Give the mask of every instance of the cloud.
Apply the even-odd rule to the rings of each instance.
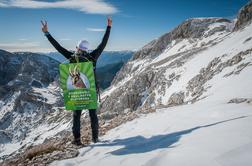
[[[5,4],[1,2],[0,3],[0,7],[7,7],[6,4]]]
[[[79,10],[79,11],[91,14],[113,14],[118,12],[118,9],[109,3],[108,3],[103,0],[64,0],[53,2],[38,1],[32,0],[10,0],[8,1],[0,2],[0,7],[7,7],[12,8],[10,7],[23,8],[35,9],[48,8],[63,8],[68,9]]]
[[[105,30],[106,29],[98,28],[86,28],[87,31],[96,32],[104,32]]]
[[[25,50],[27,51],[39,48],[40,47],[40,43],[38,42],[20,42],[16,43],[0,43],[0,48],[5,50],[12,51],[16,51]]]

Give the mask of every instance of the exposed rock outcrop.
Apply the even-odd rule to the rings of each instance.
[[[170,106],[174,106],[183,104],[184,102],[185,95],[184,92],[178,92],[180,93],[176,93],[172,94],[168,101],[168,105]]]
[[[250,0],[244,7],[240,9],[239,14],[238,12],[237,20],[236,24],[234,28],[234,31],[236,31],[242,28],[248,24],[249,23],[251,23],[252,17],[252,1]]]
[[[204,18],[200,19],[195,18],[197,19],[189,19],[184,22],[170,32],[164,35],[159,38],[152,41],[148,44],[146,45],[140,50],[135,53],[132,59],[132,60],[141,59],[148,57],[149,58],[153,58],[157,56],[164,51],[171,42],[178,39],[196,38],[200,38],[203,37],[204,33],[208,28],[208,26],[214,23],[218,23],[222,22],[231,23],[231,21],[227,19],[221,18]],[[229,31],[228,27],[222,26],[220,27],[212,30],[209,35],[211,35],[217,31]]]
[[[217,43],[218,41],[213,42],[213,41],[206,42],[202,45],[197,44],[197,40],[202,41],[204,37],[208,37],[217,33],[228,33],[231,31],[228,27],[231,21],[221,18],[203,18],[201,19],[188,19],[173,30],[148,44],[134,54],[132,59],[126,64],[123,67],[117,74],[112,83],[112,87],[115,86],[119,87],[115,90],[102,101],[100,111],[107,118],[112,118],[123,112],[126,108],[134,111],[142,107],[146,108],[163,104],[160,99],[156,99],[156,94],[164,96],[166,95],[166,89],[170,87],[174,81],[178,80],[180,76],[174,73],[167,78],[165,74],[166,70],[180,67],[198,53]],[[184,50],[169,56],[157,62],[152,62],[155,57],[159,55],[166,49],[172,48],[175,45],[183,41],[183,38],[196,45],[188,50]],[[180,94],[181,99],[175,99],[177,95],[171,97],[168,105],[183,104],[183,95]],[[216,24],[215,28],[211,28],[211,25],[215,25]],[[123,83],[123,87],[119,85]],[[150,64],[145,66],[145,64]]]

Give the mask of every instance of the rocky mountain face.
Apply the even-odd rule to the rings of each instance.
[[[49,131],[52,127],[57,128],[56,123],[60,117],[65,116],[64,111],[59,111],[63,104],[59,86],[57,81],[58,79],[58,62],[52,59],[42,55],[31,53],[11,53],[1,50],[0,53],[0,71],[1,75],[0,88],[0,142],[0,150],[1,156],[5,154],[11,153],[19,148],[36,142],[33,140],[42,141],[47,138],[39,135]],[[13,145],[17,146],[13,149],[8,145]]]
[[[248,35],[250,30],[248,27],[239,39],[238,34],[232,33],[234,29],[238,31],[240,27],[251,21],[250,16],[252,12],[250,9],[251,1],[239,11],[237,22],[221,18],[196,18],[187,20],[168,33],[152,41],[134,54],[132,59],[118,72],[110,87],[103,95],[103,99],[100,110],[103,114],[103,116],[109,119],[126,112],[147,110],[196,102],[206,97],[207,91],[213,86],[209,83],[215,77],[224,76],[220,81],[232,75],[236,75],[243,70],[251,65],[251,63],[248,58],[251,56],[251,36],[244,35],[247,31]],[[233,67],[233,71],[226,73],[224,72]],[[201,58],[202,62],[199,61]]]
[[[167,77],[167,72],[177,68],[182,68],[185,63],[193,58],[195,58],[197,54],[206,50],[222,41],[225,37],[231,33],[233,25],[232,21],[222,18],[199,18],[197,19],[191,19],[187,20],[170,32],[151,42],[135,53],[133,57],[118,73],[112,83],[111,91],[108,90],[108,96],[105,92],[105,99],[101,107],[101,111],[110,110],[111,117],[128,109],[132,111],[140,109],[149,109],[152,107],[157,107],[171,103],[171,99],[166,101],[162,101],[168,88],[181,77],[176,72],[170,73]],[[185,96],[185,92],[172,95],[176,98],[178,104],[182,104]],[[115,102],[119,104],[114,105]]]
[[[17,87],[13,89],[16,89],[20,87],[22,88],[26,88],[31,86],[36,87],[44,87],[48,86],[51,82],[53,82],[55,78],[58,74],[58,62],[52,59],[38,54],[28,53],[17,53],[13,54],[2,50],[0,50],[1,57],[0,58],[0,62],[1,66],[0,70],[1,74],[1,78],[0,85],[3,86],[5,85],[15,87]],[[2,93],[0,97],[4,97]]]
[[[252,1],[250,0],[250,2],[242,8],[240,10],[238,14],[237,21],[235,26],[234,31],[236,31],[240,29],[250,23],[251,23],[252,17]]]
[[[202,49],[201,48],[201,44],[203,46],[208,44],[212,44],[212,42],[216,42],[214,40],[209,37],[213,35],[213,34],[218,33],[230,32],[232,29],[233,23],[229,20],[222,18],[197,18],[195,19],[189,19],[185,21],[170,32],[166,34],[165,34],[159,38],[152,41],[146,45],[141,49],[134,54],[132,59],[131,61],[139,60],[144,59],[154,59],[167,49],[168,47],[170,48],[184,39],[188,40],[190,43],[194,43],[196,47],[192,49],[195,51],[198,49]],[[131,67],[128,63],[128,65],[124,67],[124,68],[117,76],[113,83],[117,83],[118,82],[123,78],[125,77],[123,73],[127,74],[131,71],[125,72]],[[198,46],[197,43],[198,41],[204,39],[202,38],[207,38],[211,39],[207,43],[203,41]],[[186,48],[186,43],[182,46]],[[214,23],[216,26],[211,27]],[[181,46],[181,48],[180,53],[183,48]]]

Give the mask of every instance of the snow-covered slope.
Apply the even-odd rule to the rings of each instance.
[[[157,110],[157,112],[144,116],[122,125],[110,131],[107,135],[102,138],[102,142],[98,144],[93,144],[81,149],[78,157],[72,159],[54,162],[51,166],[61,166],[78,165],[93,166],[91,165],[101,166],[105,165],[116,166],[120,165],[125,166],[133,165],[136,166],[162,166],[166,165],[179,166],[184,165],[203,166],[250,166],[252,163],[251,155],[252,151],[252,126],[251,122],[252,118],[252,103],[232,104],[228,104],[221,101],[210,102],[206,99],[195,104]],[[244,72],[244,75],[248,73]]]
[[[113,129],[102,138],[102,142],[98,144],[93,144],[81,149],[78,157],[67,160],[54,162],[50,165],[112,165],[159,166],[168,165],[177,166],[186,165],[233,166],[252,166],[252,160],[250,156],[252,152],[252,76],[252,25],[250,20],[245,18],[252,13],[239,15],[237,20],[240,26],[235,25],[235,21],[229,21],[219,18],[205,18],[189,19],[170,32],[154,40],[138,51],[116,76],[111,87],[102,94],[103,100],[101,107],[101,114],[109,119],[115,116],[131,111],[140,112],[156,109],[154,113],[143,115],[139,118]],[[250,12],[252,1],[239,12],[245,11]]]
[[[68,112],[63,110],[63,103],[59,85],[57,81],[58,73],[58,67],[59,63],[56,61],[43,55],[31,53],[17,53],[13,54],[2,50],[0,50],[0,71],[1,75],[0,88],[0,159],[4,159],[5,155],[9,155],[13,153],[19,153],[19,150],[23,149],[31,145],[43,143],[43,141],[60,132],[60,131],[70,129],[71,125],[71,117]]]
[[[174,166],[189,165],[199,166],[203,165],[216,166],[238,166],[236,165],[248,166],[252,165],[251,155],[252,151],[252,93],[251,89],[252,81],[252,64],[252,50],[249,50],[240,63],[226,68],[220,73],[207,82],[208,89],[204,94],[203,99],[193,104],[187,104],[180,106],[158,109],[155,113],[144,115],[139,118],[118,127],[110,131],[106,136],[102,137],[102,142],[98,144],[94,144],[81,149],[78,157],[72,159],[54,162],[50,165],[98,165],[107,165],[114,166],[121,165],[150,166],[154,165],[157,166],[170,165]],[[186,87],[187,82],[213,59],[220,55],[229,54],[221,59],[224,62],[241,52],[250,49],[252,45],[252,41],[244,43],[244,39],[250,36],[252,31],[252,24],[242,31],[233,34],[227,37],[222,42],[200,54],[195,58],[186,63],[183,67],[183,71],[172,70],[169,72],[180,72],[181,76],[179,80],[174,83],[173,87],[167,89],[166,96]],[[238,65],[249,63],[247,67],[240,71]],[[223,76],[233,71],[231,75],[225,77]]]
[[[219,83],[232,79],[236,75],[245,68],[250,67],[251,41],[251,25],[238,31],[232,32],[234,26],[234,22],[219,18],[198,18],[187,20],[172,31],[151,42],[137,52],[133,57],[119,72],[113,81],[112,85],[103,95],[103,101],[101,105],[101,112],[106,112],[106,110],[111,110],[110,117],[116,116],[128,109],[135,111],[156,108],[164,107],[189,103],[193,103],[207,96],[210,91],[214,88],[212,84]],[[217,82],[213,81],[216,77],[220,78]],[[161,48],[162,52],[154,54],[155,51],[159,52]],[[167,46],[162,46],[167,43]],[[115,105],[115,100],[118,104]]]

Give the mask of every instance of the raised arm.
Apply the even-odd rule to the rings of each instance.
[[[43,22],[44,21],[41,21],[42,27],[42,33],[43,31],[45,35],[50,42],[58,52],[62,54],[65,58],[70,59],[72,54],[73,54],[73,53],[64,48],[52,37],[48,31],[47,21]]]
[[[101,43],[100,44],[95,50],[90,53],[91,55],[92,56],[93,56],[95,60],[97,60],[101,54],[105,47],[109,38],[111,28],[112,24],[112,19],[109,17],[108,16],[107,23],[107,28]]]

